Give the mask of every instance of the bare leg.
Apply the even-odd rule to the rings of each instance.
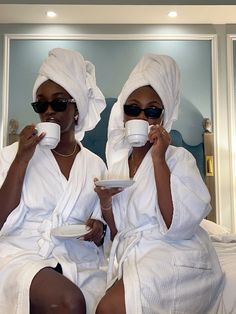
[[[84,297],[81,291],[77,286],[64,276],[53,269],[48,267],[49,268],[45,268],[38,272],[32,281],[30,289],[30,313],[33,314],[86,314],[86,306]]]
[[[126,314],[125,305],[124,286],[122,278],[121,280],[115,282],[115,284],[108,290],[107,291],[105,295],[101,300],[98,305],[96,312],[96,314]]]

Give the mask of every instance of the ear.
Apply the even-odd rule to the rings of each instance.
[[[77,125],[78,123],[79,114],[76,114],[74,117],[75,124]]]
[[[78,109],[76,108],[74,116],[74,120],[76,125],[78,124],[79,114]]]

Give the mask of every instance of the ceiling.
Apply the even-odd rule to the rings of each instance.
[[[0,0],[0,4],[56,4],[65,4],[63,5],[77,4],[96,5],[94,4],[102,5],[100,4],[107,5],[151,5],[149,4],[156,5],[211,5],[236,5],[235,0],[179,0]]]
[[[64,0],[46,1],[48,0],[40,1],[33,0],[29,1],[8,1],[5,4],[0,0],[0,23],[12,23],[16,24],[20,23],[41,24],[236,24],[236,0],[232,1],[216,1],[177,1],[131,0],[127,1],[119,0],[115,1],[103,0],[98,1],[92,0],[62,1]],[[57,16],[53,18],[49,18],[45,15],[48,10],[57,12]],[[179,14],[176,18],[171,18],[167,16],[168,12],[174,10]]]

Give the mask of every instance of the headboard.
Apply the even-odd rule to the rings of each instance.
[[[200,144],[193,146],[188,144],[184,141],[180,132],[176,130],[171,130],[171,144],[175,146],[180,146],[185,148],[191,152],[195,158],[201,175],[205,182],[210,192],[211,196],[211,204],[213,209],[207,218],[212,221],[216,222],[216,200],[215,193],[214,162],[214,152],[213,137],[214,135],[211,131],[211,125],[209,126],[210,119],[204,119],[203,124],[205,131],[203,134],[203,140]],[[111,109],[117,98],[106,98],[107,106],[101,115],[101,119],[97,125],[93,130],[86,132],[83,141],[82,140],[83,145],[95,153],[99,156],[105,161],[105,147],[107,139],[107,130],[109,117]],[[9,125],[8,144],[10,144],[18,139],[18,122],[15,120],[10,120]]]
[[[105,161],[105,146],[107,138],[107,131],[108,121],[111,109],[117,98],[106,98],[107,106],[105,110],[101,113],[101,119],[97,125],[94,129],[86,133],[84,138],[82,142],[84,146],[91,150],[98,155]],[[180,132],[176,130],[171,130],[170,135],[171,133],[171,144],[175,146],[183,147],[190,151],[196,159],[197,164],[201,174],[204,179],[205,174],[204,147],[203,143],[197,144],[199,145],[193,146],[189,145],[184,141]]]
[[[83,141],[82,139],[82,143],[84,146],[92,151],[102,158],[105,162],[105,147],[107,139],[107,132],[108,122],[110,114],[111,109],[113,105],[116,102],[116,98],[106,98],[106,103],[107,105],[105,109],[102,113],[101,115],[101,119],[97,125],[93,130],[89,131],[86,132]]]

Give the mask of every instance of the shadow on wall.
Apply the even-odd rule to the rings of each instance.
[[[108,122],[110,114],[111,109],[113,105],[116,102],[116,98],[106,98],[106,101],[107,105],[105,109],[101,114],[101,119],[97,125],[93,130],[89,131],[86,132],[83,141],[82,139],[82,144],[87,148],[99,156],[105,161],[105,147],[107,139],[107,132]]]
[[[181,98],[181,103],[179,109],[179,111],[178,120],[173,123],[172,129],[178,130],[182,135],[183,139],[187,144],[192,145],[197,145],[203,141],[203,134],[204,130],[202,125],[203,121],[203,117],[200,111],[190,102],[186,99],[185,98]]]

